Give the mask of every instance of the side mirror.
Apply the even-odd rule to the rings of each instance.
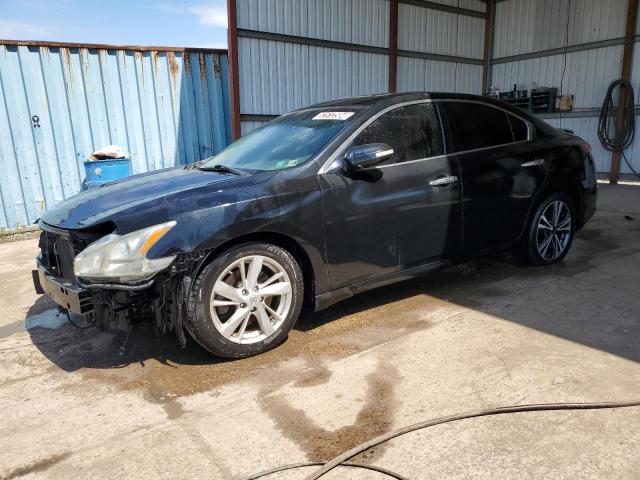
[[[376,143],[372,144],[367,144],[353,147],[348,150],[345,157],[346,168],[351,171],[360,171],[374,166],[388,159],[393,155],[394,151],[390,146],[384,143]]]

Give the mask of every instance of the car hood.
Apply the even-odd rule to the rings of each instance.
[[[168,169],[133,176],[83,192],[62,202],[45,213],[39,220],[48,225],[65,229],[83,229],[111,221],[117,226],[119,217],[144,216],[146,212],[163,205],[179,202],[198,196],[211,197],[231,189],[252,185],[268,179],[273,173],[242,176],[234,176],[229,174],[176,167]]]

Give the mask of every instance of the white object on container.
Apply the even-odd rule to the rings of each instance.
[[[93,152],[89,158],[89,160],[117,159],[126,157],[126,154],[122,150],[120,146],[116,145],[107,145]]]

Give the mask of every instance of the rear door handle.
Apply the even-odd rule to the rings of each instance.
[[[535,166],[544,165],[545,164],[545,160],[543,159],[534,159],[534,160],[527,162],[523,163],[521,166],[526,168],[527,167],[531,167]]]
[[[458,177],[456,176],[446,176],[430,181],[429,184],[431,186],[443,186],[448,185],[454,183],[458,181]]]

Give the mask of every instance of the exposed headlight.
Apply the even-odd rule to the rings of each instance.
[[[153,259],[146,258],[146,254],[157,241],[176,225],[175,220],[136,231],[125,235],[111,234],[104,237],[91,244],[76,256],[74,263],[74,272],[77,277],[89,280],[139,281],[148,279],[171,264],[175,256]]]

